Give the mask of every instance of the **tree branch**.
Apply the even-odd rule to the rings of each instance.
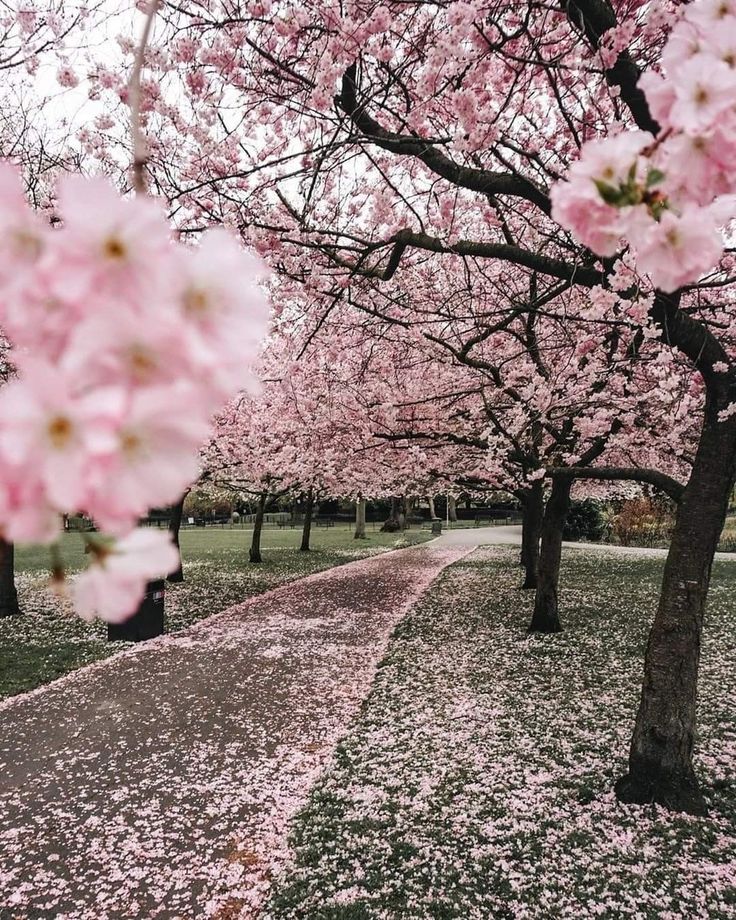
[[[641,71],[631,57],[628,51],[623,51],[619,55],[613,67],[605,70],[606,80],[609,86],[617,86],[620,90],[620,97],[629,109],[636,124],[639,128],[657,135],[660,129],[658,122],[651,115],[645,95],[637,86]],[[617,18],[611,3],[606,0],[563,0],[563,6],[573,27],[580,30],[592,48],[598,51],[603,34],[617,25]]]
[[[654,486],[669,496],[677,503],[681,500],[685,486],[669,476],[654,469],[634,467],[630,468],[604,467],[594,468],[572,467],[553,467],[546,470],[547,475],[551,477],[568,477],[576,479],[609,480],[629,480],[647,483]]]
[[[438,149],[436,145],[427,139],[394,133],[385,129],[371,117],[357,99],[357,64],[353,63],[343,74],[341,95],[336,97],[336,103],[348,116],[355,127],[372,143],[390,152],[412,156],[420,160],[433,172],[459,187],[489,195],[509,195],[524,199],[536,205],[546,214],[550,214],[551,206],[548,194],[526,178],[510,173],[501,173],[460,165]]]

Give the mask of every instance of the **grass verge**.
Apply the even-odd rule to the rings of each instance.
[[[662,560],[570,551],[564,556],[562,602],[566,631],[557,637],[530,637],[525,634],[532,598],[519,592],[515,549],[486,548],[446,571],[397,630],[359,719],[337,750],[334,763],[314,789],[293,830],[294,863],[277,883],[262,920],[488,920],[492,918],[610,918],[727,920],[736,916],[736,733],[733,720],[736,698],[733,650],[736,643],[736,593],[732,563],[716,563],[704,638],[697,765],[711,808],[710,817],[699,819],[672,815],[656,807],[620,806],[609,790],[622,772],[639,692],[644,647],[659,587]]]

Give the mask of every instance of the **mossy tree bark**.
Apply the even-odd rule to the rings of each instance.
[[[311,486],[306,493],[304,519],[300,551],[306,552],[310,551],[310,541],[312,521],[314,505],[314,491]]]
[[[692,758],[696,721],[696,700],[702,626],[713,558],[723,527],[736,472],[736,416],[720,422],[717,414],[728,405],[732,397],[726,388],[718,395],[710,390],[706,402],[705,420],[691,474],[680,504],[665,566],[660,600],[646,651],[642,694],[629,755],[629,772],[615,785],[619,800],[631,803],[657,802],[674,810],[703,813],[705,806],[693,769]]]
[[[251,545],[249,552],[249,561],[252,563],[262,563],[261,546],[261,538],[267,500],[267,492],[264,491],[259,495]]]
[[[544,495],[542,482],[538,480],[520,495],[520,500],[522,512],[522,541],[520,561],[524,571],[523,589],[536,589],[537,585],[539,550],[544,512]]]
[[[355,511],[356,511],[354,539],[364,539],[366,536],[366,499],[361,495],[359,495],[356,501]]]
[[[562,628],[559,616],[558,594],[563,530],[570,505],[570,494],[573,480],[569,477],[555,477],[552,482],[552,488],[544,513],[541,531],[541,545],[538,562],[537,581],[534,609],[528,632],[551,633],[560,632]]]
[[[169,522],[169,533],[179,555],[179,566],[167,575],[167,581],[174,583],[184,582],[184,578],[183,567],[180,548],[180,530],[183,513],[183,507],[187,492],[185,492],[177,503],[171,507],[171,514]]]
[[[381,531],[384,532],[396,532],[402,529],[402,515],[400,512],[400,506],[398,498],[395,496],[391,497],[390,511],[389,516],[382,526]]]
[[[20,613],[14,575],[14,544],[0,538],[0,619]]]

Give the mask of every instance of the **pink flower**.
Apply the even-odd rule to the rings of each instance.
[[[630,131],[614,136],[588,142],[582,147],[580,159],[570,167],[569,174],[571,180],[578,178],[598,181],[612,187],[616,187],[628,180],[632,168],[637,162],[640,152],[653,141],[652,134],[642,131]]]
[[[176,300],[180,314],[184,320],[188,343],[187,351],[195,365],[208,368],[209,381],[217,404],[247,384],[247,354],[254,358],[267,329],[269,313],[268,300],[262,284],[268,276],[268,269],[258,257],[244,251],[230,234],[222,228],[205,233],[199,247],[194,250],[182,249]]]
[[[79,78],[73,68],[68,65],[63,65],[58,70],[56,75],[57,81],[61,86],[68,88],[72,88],[77,86],[79,82]]]
[[[676,97],[669,114],[669,122],[674,128],[697,134],[715,125],[716,121],[724,112],[732,107],[736,88],[736,74],[724,63],[708,56],[699,55],[678,67],[675,80],[671,78]]]
[[[26,468],[30,476],[37,475],[48,501],[60,511],[71,512],[83,507],[87,493],[89,468],[94,459],[111,450],[114,444],[113,434],[121,408],[121,392],[114,390],[98,390],[82,396],[75,396],[72,381],[59,370],[42,361],[26,359],[22,366],[22,377],[8,384],[0,393],[0,452],[9,463]]]
[[[662,127],[668,127],[671,109],[676,99],[675,91],[670,81],[666,80],[662,75],[652,71],[647,71],[639,78],[638,87],[644,92],[651,114]]]
[[[77,577],[72,587],[72,595],[76,611],[87,621],[98,617],[108,622],[117,623],[122,622],[134,613],[144,595],[147,581],[164,576],[178,565],[178,553],[167,535],[153,530],[136,529],[125,537],[98,552],[96,561],[84,572]]]
[[[649,274],[654,286],[670,293],[685,284],[695,281],[704,272],[715,267],[722,253],[723,241],[712,217],[705,211],[695,208],[687,208],[680,217],[670,211],[666,211],[637,248],[637,266],[640,271]]]
[[[58,532],[60,512],[84,511],[116,534],[125,535],[148,508],[173,502],[197,476],[200,444],[208,437],[210,414],[251,381],[249,366],[255,358],[268,321],[267,299],[260,284],[266,273],[261,261],[245,252],[224,229],[207,235],[197,250],[172,241],[168,224],[158,205],[146,198],[124,199],[104,180],[66,177],[59,186],[61,225],[52,231],[26,204],[17,170],[0,163],[0,323],[19,376],[0,391],[0,532],[13,540],[50,542]],[[132,611],[146,581],[119,560],[127,555],[101,553],[99,562],[81,579],[77,595],[87,614],[98,608],[111,619]],[[102,587],[111,571],[110,591]]]
[[[576,235],[581,241],[597,254],[604,256],[612,256],[619,249],[624,226],[622,215],[618,209],[605,203],[591,182],[583,184],[576,182],[558,182],[551,188],[552,212],[553,218]]]
[[[168,305],[155,303],[142,316],[124,309],[113,313],[95,314],[77,324],[68,340],[64,356],[64,367],[80,386],[108,385],[112,382],[122,383],[127,389],[173,382],[188,368],[185,335],[181,322]]]
[[[733,157],[734,145],[725,142],[721,134],[710,133],[697,135],[680,133],[671,138],[665,145],[663,166],[666,176],[666,180],[663,186],[671,201],[689,201],[704,205],[709,203],[714,197],[727,189],[728,184],[722,172],[720,163],[728,153]]]
[[[57,539],[60,523],[59,515],[48,502],[43,484],[33,471],[24,466],[16,465],[0,460],[0,531],[8,541],[22,543],[50,543]]]
[[[109,182],[103,178],[87,179],[80,176],[66,176],[59,181],[59,208],[64,222],[63,231],[57,243],[54,264],[56,293],[61,297],[83,303],[87,313],[96,299],[103,295],[116,299],[133,301],[144,295],[148,301],[162,298],[165,280],[160,269],[168,264],[167,256],[172,244],[169,229],[158,204],[146,198],[122,199]]]
[[[96,520],[107,530],[117,532],[129,526],[151,506],[168,504],[176,500],[199,473],[199,449],[208,437],[210,430],[207,417],[199,408],[199,393],[193,385],[181,383],[177,386],[143,388],[132,393],[129,406],[116,432],[116,442],[105,463],[98,466],[92,481],[92,498]]]
[[[2,286],[11,285],[11,290],[25,281],[26,273],[37,264],[46,248],[47,236],[48,231],[41,220],[29,208],[24,195],[22,182],[18,170],[7,162],[0,161],[0,306],[6,298],[10,299],[11,294],[3,295]]]
[[[675,73],[680,66],[704,51],[704,45],[701,33],[696,25],[686,20],[682,20],[674,26],[662,51],[661,59],[663,67],[669,72]]]
[[[211,230],[203,235],[200,245],[195,249],[182,249],[181,268],[177,298],[179,308],[185,319],[196,327],[206,336],[214,335],[219,338],[222,332],[221,323],[225,320],[245,318],[244,332],[251,326],[254,338],[260,339],[268,312],[267,300],[259,282],[265,281],[269,273],[264,263],[254,255],[243,250],[231,234],[222,228]]]

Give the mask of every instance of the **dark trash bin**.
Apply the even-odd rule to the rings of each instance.
[[[431,520],[431,533],[434,535],[440,535],[442,532],[442,519],[436,518]]]
[[[165,584],[163,579],[148,582],[146,593],[136,613],[124,622],[116,624],[108,623],[108,641],[142,641],[156,637],[164,633],[164,606]]]

